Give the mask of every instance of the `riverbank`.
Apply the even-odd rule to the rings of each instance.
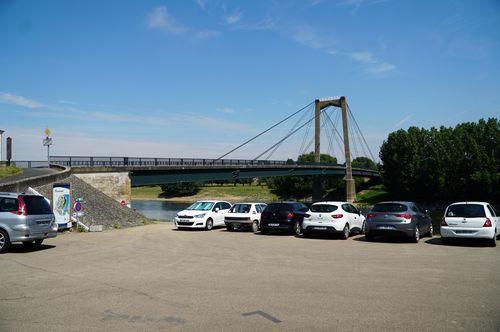
[[[211,186],[203,186],[197,194],[189,196],[167,197],[169,198],[161,197],[162,192],[160,186],[136,187],[132,187],[132,200],[153,200],[184,203],[199,200],[207,199],[226,200],[231,202],[244,201],[261,201],[268,202],[280,200],[275,196],[266,185],[251,185],[253,186],[237,184],[236,186],[230,184],[225,184],[222,186],[215,185]]]

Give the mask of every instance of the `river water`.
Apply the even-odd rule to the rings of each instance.
[[[131,207],[143,215],[150,219],[155,220],[168,222],[172,222],[177,213],[190,205],[190,203],[183,203],[154,200],[132,200]]]

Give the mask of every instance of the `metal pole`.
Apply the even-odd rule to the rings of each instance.
[[[3,160],[3,135],[4,131],[2,130],[0,130],[0,165]]]
[[[321,157],[320,148],[321,124],[320,118],[321,112],[321,105],[318,99],[315,102],[315,139],[314,162],[316,163],[320,163],[320,155]],[[320,175],[316,175],[313,179],[312,197],[313,201],[317,201],[322,199],[323,193],[322,183]]]
[[[345,160],[346,174],[345,178],[346,184],[346,201],[350,202],[354,202],[355,198],[355,185],[354,180],[352,176],[352,169],[350,149],[349,140],[348,125],[347,121],[348,121],[347,109],[346,100],[343,95],[340,99],[342,115],[343,136],[344,140]]]

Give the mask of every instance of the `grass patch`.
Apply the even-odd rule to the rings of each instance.
[[[383,185],[379,184],[371,187],[356,194],[356,201],[357,203],[366,204],[372,205],[381,201],[388,200],[390,196]]]
[[[5,178],[16,175],[22,174],[23,170],[15,166],[0,166],[0,179]]]
[[[223,199],[236,201],[237,200],[243,200],[274,201],[278,200],[278,197],[272,193],[266,185],[246,185],[238,184],[235,186],[232,184],[224,184],[223,186],[215,185],[209,185],[201,187],[199,192],[195,195],[191,196],[168,198],[167,200],[179,200],[189,201],[203,199]],[[160,198],[161,190],[160,186],[149,186],[145,187],[132,187],[132,199],[156,199]]]

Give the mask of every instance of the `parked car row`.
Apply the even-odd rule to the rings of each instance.
[[[272,232],[292,232],[299,236],[308,237],[316,233],[338,234],[343,239],[347,239],[352,233],[365,234],[366,241],[372,241],[379,237],[404,236],[416,243],[424,236],[432,237],[434,232],[429,212],[418,207],[414,202],[400,201],[394,201],[377,203],[365,216],[353,205],[347,202],[335,201],[316,202],[309,207],[299,202],[281,202],[268,204],[259,202],[237,203],[232,206],[229,202],[208,200],[196,202],[186,209],[178,213],[174,221],[175,225],[178,229],[195,228],[210,230],[215,226],[226,226],[227,230],[250,229],[257,233],[268,234]],[[441,236],[444,243],[448,243],[453,238],[479,238],[486,239],[491,246],[496,246],[497,237],[500,233],[500,217],[491,204],[483,202],[459,202],[448,205],[441,223]]]

